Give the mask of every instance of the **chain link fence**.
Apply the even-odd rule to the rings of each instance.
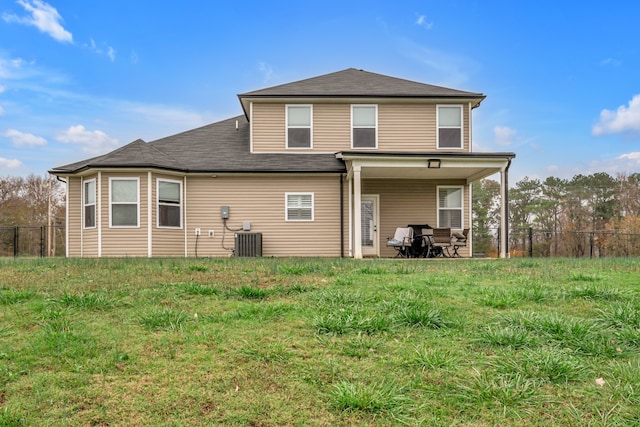
[[[56,225],[54,226],[24,226],[0,227],[0,256],[5,257],[17,257],[21,256],[32,257],[65,256],[66,251],[65,244],[65,225]]]
[[[627,232],[619,230],[543,230],[531,228],[513,229],[509,233],[509,251],[511,257],[577,257],[592,258],[615,257],[640,257],[640,234]],[[499,253],[500,229],[474,229],[473,233],[474,251],[474,256],[495,256]]]

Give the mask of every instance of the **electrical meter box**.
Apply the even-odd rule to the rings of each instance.
[[[228,219],[229,217],[229,206],[221,206],[221,218],[224,219]]]

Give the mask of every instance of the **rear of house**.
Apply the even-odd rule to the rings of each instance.
[[[137,140],[110,153],[50,170],[67,182],[67,255],[74,257],[131,256],[227,256],[236,252],[236,234],[253,233],[258,237],[262,256],[390,257],[396,251],[384,244],[399,226],[421,224],[461,231],[471,227],[471,183],[495,173],[501,174],[503,200],[502,221],[506,225],[506,184],[513,153],[474,153],[472,149],[472,110],[479,106],[485,95],[423,84],[353,69],[342,71],[239,95],[243,115],[148,143]],[[468,257],[473,249],[471,241],[460,253]]]

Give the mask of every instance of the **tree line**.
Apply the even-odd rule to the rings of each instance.
[[[570,179],[548,177],[544,181],[525,177],[509,190],[509,200],[510,246],[516,248],[530,248],[535,256],[584,256],[595,249],[599,256],[619,256],[640,255],[640,173],[620,174],[614,177],[606,173],[601,172],[588,175],[579,174]],[[473,203],[474,251],[487,253],[491,251],[499,225],[499,182],[488,179],[473,183]],[[533,231],[533,236],[529,236],[529,228]]]
[[[63,228],[65,224],[65,190],[64,185],[53,177],[33,175],[25,177],[16,176],[0,177],[0,255],[10,256],[17,253],[21,255],[32,255],[48,253],[52,255],[56,253],[56,246],[60,250],[64,235]]]

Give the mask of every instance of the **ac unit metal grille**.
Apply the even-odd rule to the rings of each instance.
[[[235,233],[235,256],[240,257],[262,257],[262,233]]]

